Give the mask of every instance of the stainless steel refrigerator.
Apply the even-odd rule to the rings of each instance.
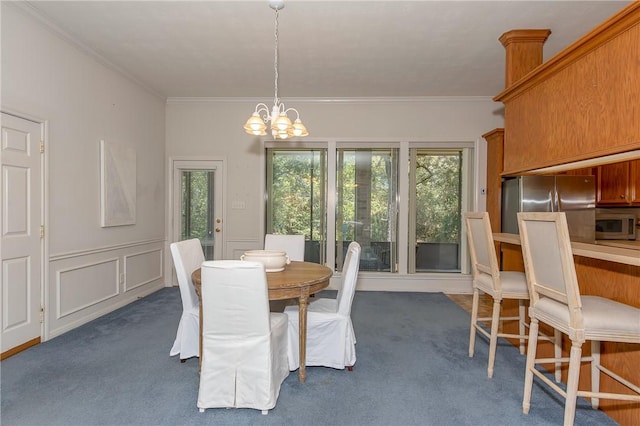
[[[502,185],[502,216],[501,220],[502,232],[519,234],[516,212],[565,212],[572,241],[595,242],[595,176],[582,176],[560,175],[558,176],[524,176],[503,178]]]

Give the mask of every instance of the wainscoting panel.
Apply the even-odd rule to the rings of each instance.
[[[127,292],[146,284],[163,278],[163,250],[158,249],[140,252],[130,255],[124,256],[124,291]]]
[[[57,306],[56,320],[62,318],[118,295],[119,291],[118,279],[120,267],[119,258],[113,258],[95,263],[91,263],[57,271],[57,278],[55,283]]]
[[[53,255],[49,259],[47,278],[45,283],[44,340],[48,340],[73,329],[83,324],[126,305],[163,287],[165,279],[163,271],[163,262],[165,241],[161,240],[134,242],[112,247],[102,247],[91,250]]]

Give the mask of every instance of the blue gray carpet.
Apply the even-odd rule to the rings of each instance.
[[[487,342],[479,336],[474,359],[468,357],[469,314],[442,294],[418,293],[359,292],[355,295],[352,316],[357,337],[357,363],[353,372],[318,367],[308,368],[306,384],[300,384],[295,371],[283,383],[276,407],[266,416],[250,409],[211,409],[199,414],[196,405],[199,378],[197,357],[183,364],[168,355],[182,310],[178,288],[165,288],[143,299],[56,338],[7,359],[1,363],[1,405],[0,422],[3,426],[26,425],[262,425],[560,425],[563,417],[563,400],[540,385],[534,385],[530,415],[522,414],[521,405],[525,357],[507,342],[501,341],[498,349],[494,379],[487,379]],[[593,411],[585,400],[579,400],[575,425],[615,425],[602,411]]]

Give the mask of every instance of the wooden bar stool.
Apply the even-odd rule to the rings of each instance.
[[[526,312],[525,301],[529,300],[529,293],[525,273],[518,271],[500,271],[494,247],[493,237],[488,212],[468,212],[464,214],[473,273],[473,295],[469,347],[469,356],[473,357],[474,353],[476,332],[479,332],[489,339],[489,354],[487,374],[490,379],[493,375],[498,337],[519,339],[519,347],[521,355],[525,353],[525,339],[527,339],[525,316]],[[478,318],[478,308],[480,292],[485,293],[493,298],[493,308],[492,317]],[[512,317],[501,317],[501,304],[504,299],[514,299],[519,301],[519,315]],[[519,321],[519,334],[499,333],[499,325],[501,321]],[[558,357],[561,353],[560,332],[552,339],[544,337],[545,340],[554,340],[558,342],[555,346],[555,352]],[[490,321],[490,331],[487,331],[481,322]],[[556,371],[556,380],[560,381],[561,372],[558,365]]]
[[[529,314],[531,318],[527,356],[523,403],[523,413],[529,413],[531,395],[534,375],[565,398],[564,425],[573,425],[578,396],[591,398],[592,407],[597,410],[600,398],[640,402],[640,387],[623,378],[600,364],[600,343],[604,341],[632,343],[640,343],[640,309],[602,297],[580,296],[565,213],[518,213],[518,217],[524,261],[531,296]],[[570,358],[548,359],[536,359],[536,344],[540,321],[567,335],[571,341]],[[558,361],[569,363],[566,390],[547,378],[535,365]],[[628,388],[631,394],[599,392],[600,373],[605,374]],[[582,361],[591,362],[591,391],[578,390],[580,367]],[[591,356],[582,357],[582,343],[591,341]]]

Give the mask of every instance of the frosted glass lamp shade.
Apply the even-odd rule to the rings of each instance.
[[[253,135],[257,135],[262,136],[266,135],[266,125],[260,116],[258,112],[254,112],[250,118],[247,121],[244,126],[246,133]]]
[[[308,131],[304,125],[299,118],[294,121],[294,122],[292,126],[292,136],[301,137],[307,136],[309,134]]]
[[[285,132],[290,128],[292,127],[292,123],[290,119],[288,118],[286,114],[280,114],[272,123],[272,124],[271,128],[280,132],[284,131]]]

